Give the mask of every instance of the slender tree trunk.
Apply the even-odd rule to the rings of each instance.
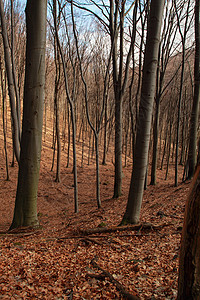
[[[115,109],[115,173],[114,190],[114,194],[113,198],[117,198],[121,195],[122,181],[122,100],[118,91],[118,94],[114,97],[116,97],[115,102],[116,100]]]
[[[143,74],[141,96],[139,111],[139,115],[136,139],[135,155],[134,157],[132,175],[126,211],[123,218],[122,223],[138,223],[139,221],[141,207],[144,189],[144,184],[147,166],[150,135],[152,115],[152,108],[155,94],[156,82],[156,74],[158,59],[158,55],[160,36],[161,24],[164,6],[164,0],[151,0],[150,14],[147,32],[147,39],[145,51]]]
[[[68,127],[68,141],[67,156],[67,163],[66,167],[68,168],[69,167],[70,155],[70,148],[71,132],[71,123],[70,114],[69,109],[70,111],[69,105],[67,105],[67,111]]]
[[[179,93],[178,108],[177,124],[176,133],[176,142],[175,159],[175,185],[177,188],[178,184],[178,164],[179,148],[179,144],[180,126],[180,118],[181,112],[182,96],[183,84],[184,74],[185,56],[185,48],[183,48],[182,59],[182,65],[181,76],[180,89]]]
[[[96,156],[96,193],[97,205],[99,209],[101,207],[100,192],[100,180],[99,163],[99,138],[98,134],[95,134],[95,140]]]
[[[152,161],[151,176],[151,180],[150,185],[155,185],[156,183],[156,178],[157,160],[157,155],[158,141],[159,125],[160,107],[160,97],[159,95],[157,100],[156,98],[156,108],[154,124],[153,133],[153,157]]]
[[[106,156],[107,150],[106,152],[107,148],[107,109],[108,97],[106,97],[105,102],[105,107],[104,122],[104,140],[103,145],[104,143],[103,150],[103,156],[102,165],[106,165]]]
[[[60,169],[61,153],[61,149],[60,130],[60,122],[59,113],[60,115],[59,108],[59,92],[60,74],[60,58],[57,46],[56,47],[56,42],[55,40],[54,51],[56,71],[55,78],[54,98],[54,102],[55,122],[55,130],[57,145],[57,156],[56,175],[55,182],[60,182]]]
[[[171,146],[172,132],[172,120],[170,120],[170,126],[169,137],[168,148],[167,163],[165,178],[166,181],[167,179],[168,174],[169,166],[171,151]]]
[[[42,131],[43,113],[43,109],[45,86],[45,59],[46,37],[46,23],[47,1],[41,0],[27,0],[26,13],[27,42],[26,51],[26,63],[23,110],[22,134],[21,143],[21,152],[19,166],[18,181],[13,220],[10,229],[22,226],[34,226],[38,225],[37,210],[37,196],[39,175],[41,151]]]
[[[13,4],[13,0],[11,0],[11,54],[12,68],[13,80],[15,92],[16,100],[16,110],[18,122],[19,142],[21,139],[21,109],[19,91],[17,81],[16,70],[14,53],[15,49],[15,42],[14,17]]]
[[[5,77],[3,80],[2,64],[1,59],[0,57],[0,80],[1,84],[2,98],[2,113],[3,127],[4,143],[4,147],[6,163],[6,179],[8,182],[9,178],[9,171],[8,162],[7,145],[6,129],[5,118],[5,110],[6,92],[6,81]],[[3,81],[5,81],[5,85],[4,83]]]
[[[11,111],[13,126],[13,145],[16,158],[19,163],[20,154],[19,133],[18,120],[16,111],[15,100],[15,94],[13,76],[11,59],[9,49],[9,45],[6,26],[6,22],[4,14],[4,8],[3,1],[1,0],[0,3],[0,8],[1,28],[1,33],[3,38],[4,54],[5,63],[8,82],[8,87],[10,102]]]

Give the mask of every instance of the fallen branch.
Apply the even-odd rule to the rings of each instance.
[[[95,261],[95,259],[94,258],[91,262],[91,263],[95,268],[99,269],[102,273],[103,274],[107,277],[109,278],[109,279],[116,287],[121,293],[125,299],[132,300],[138,300],[140,299],[136,296],[129,293],[120,282],[115,279],[110,273],[99,266]]]
[[[107,233],[119,231],[132,230],[137,230],[141,229],[142,225],[143,224],[138,224],[136,225],[119,226],[109,227],[94,228],[88,229],[80,229],[80,233],[84,235],[87,235],[99,233]]]
[[[87,238],[82,238],[81,241],[82,241],[89,244],[89,242],[96,243],[94,244],[102,245],[103,243],[96,240],[97,239],[91,238],[85,237]]]
[[[89,235],[99,233],[109,233],[118,231],[137,230],[157,230],[167,226],[173,225],[172,223],[168,223],[168,224],[165,223],[157,225],[153,225],[152,223],[139,223],[141,224],[131,225],[121,226],[107,227],[99,228],[83,229],[80,230],[80,233],[84,235]]]
[[[98,280],[105,280],[106,275],[103,273],[99,274],[95,274],[90,273],[86,274],[86,277],[94,278]]]

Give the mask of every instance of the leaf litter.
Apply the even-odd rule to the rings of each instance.
[[[179,186],[175,189],[173,180],[174,168],[171,164],[168,182],[164,180],[166,170],[157,170],[157,186],[148,186],[144,194],[141,216],[141,224],[152,224],[153,226],[146,229],[142,227],[138,230],[129,229],[122,231],[104,232],[96,233],[85,236],[81,232],[94,228],[111,228],[119,224],[125,211],[129,188],[132,167],[130,158],[127,167],[123,168],[124,174],[122,196],[118,199],[112,199],[114,179],[114,165],[108,162],[106,166],[100,166],[101,180],[101,191],[102,209],[97,209],[95,194],[95,164],[81,166],[78,162],[78,177],[79,213],[74,214],[72,167],[65,168],[66,154],[62,154],[61,183],[54,182],[56,171],[50,172],[52,152],[50,148],[43,146],[38,196],[38,216],[41,226],[37,229],[19,229],[14,232],[7,232],[12,221],[17,181],[17,166],[10,168],[11,180],[5,181],[4,159],[1,152],[0,187],[1,206],[0,211],[0,236],[1,240],[0,257],[0,299],[124,299],[122,294],[115,284],[91,263],[94,259],[100,268],[106,271],[130,293],[141,299],[177,299],[178,260],[181,232],[183,221],[184,208],[189,188],[189,182],[181,183],[182,166],[179,170]]]

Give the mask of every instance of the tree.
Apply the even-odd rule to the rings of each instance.
[[[159,130],[160,124],[159,124],[161,100],[163,93],[168,85],[167,83],[164,88],[164,82],[167,66],[169,62],[170,57],[173,51],[174,41],[176,37],[177,27],[174,21],[175,17],[174,8],[173,3],[166,3],[166,7],[164,17],[164,22],[162,30],[162,36],[159,49],[159,57],[158,61],[156,86],[155,107],[155,114],[153,128],[153,152],[152,157],[151,176],[151,180],[150,184],[155,186],[156,182],[156,176],[158,145],[158,140]]]
[[[179,265],[178,293],[177,300],[184,300],[193,299],[195,300],[200,299],[200,165],[199,163],[194,177],[191,191],[186,203],[184,221],[181,242],[180,256]]]
[[[6,22],[4,12],[4,7],[3,2],[4,1],[0,0],[0,9],[1,29],[1,33],[3,38],[4,54],[5,63],[7,75],[8,82],[8,86],[10,102],[11,111],[13,126],[13,145],[16,158],[19,163],[20,152],[20,148],[19,137],[20,136],[19,131],[19,126],[17,114],[15,104],[15,92],[14,85],[13,70],[12,65],[9,48],[8,34],[7,33]]]
[[[73,31],[76,44],[76,48],[79,64],[81,77],[84,87],[84,94],[86,111],[87,119],[89,125],[92,131],[93,131],[95,144],[96,158],[96,191],[97,205],[99,209],[101,207],[100,192],[100,182],[99,161],[99,135],[103,118],[104,109],[107,96],[108,85],[107,82],[109,77],[109,73],[111,58],[111,52],[110,52],[107,64],[105,71],[105,77],[103,81],[103,87],[102,106],[99,110],[99,111],[96,115],[96,127],[92,124],[91,119],[89,114],[88,99],[88,88],[84,75],[82,63],[79,51],[78,40],[76,30],[76,26],[74,18],[73,7],[73,0],[71,3],[71,11],[73,27]],[[97,52],[94,56],[98,57]],[[99,102],[96,107],[100,106]],[[98,116],[99,113],[99,118]]]
[[[156,74],[158,59],[159,42],[160,40],[161,23],[165,0],[152,0],[150,7],[150,14],[148,22],[147,37],[144,60],[143,75],[141,93],[141,97],[139,109],[139,114],[137,127],[135,151],[131,181],[126,211],[123,218],[122,223],[138,223],[139,219],[142,201],[148,157],[148,151],[149,147],[152,112],[152,108],[155,94],[156,80]]]
[[[194,173],[197,159],[197,130],[198,126],[199,108],[200,85],[200,71],[199,67],[200,63],[200,24],[199,20],[200,16],[200,7],[199,0],[196,0],[195,5],[195,52],[194,73],[194,91],[193,102],[191,118],[190,123],[190,139],[189,144],[188,163],[189,167],[188,174],[188,179],[191,179]]]
[[[179,147],[180,123],[180,119],[182,103],[183,86],[184,80],[185,61],[186,49],[186,40],[187,34],[190,28],[190,26],[192,22],[192,18],[188,18],[190,17],[191,8],[191,4],[190,0],[187,0],[186,13],[185,10],[186,0],[182,0],[178,2],[174,0],[175,11],[176,13],[179,32],[181,38],[182,52],[182,62],[181,69],[180,84],[180,88],[178,100],[178,114],[177,119],[176,138],[176,142],[175,163],[175,186],[178,186],[178,161]],[[184,25],[183,26],[182,21],[184,21]]]
[[[11,229],[21,226],[34,226],[38,225],[37,210],[37,195],[39,175],[41,151],[42,130],[43,114],[44,93],[45,85],[45,59],[46,37],[46,24],[47,0],[27,0],[26,11],[27,40],[26,51],[25,83],[24,88],[23,111],[22,131],[21,144],[21,149],[19,165],[18,181],[13,220],[10,229]]]
[[[65,17],[61,8],[61,5],[58,0],[59,8],[59,14],[61,14],[62,13],[64,20],[66,32],[67,37],[69,46],[69,58],[72,69],[73,75],[73,80],[72,89],[70,93],[69,87],[69,83],[68,76],[66,68],[66,63],[65,59],[61,45],[58,32],[57,19],[56,20],[57,15],[56,10],[57,12],[57,1],[53,0],[53,11],[54,23],[55,35],[59,52],[61,58],[64,76],[64,80],[65,86],[66,96],[70,106],[71,114],[72,129],[73,151],[73,164],[74,186],[74,197],[75,211],[77,214],[78,210],[78,192],[77,171],[76,146],[76,128],[75,107],[75,101],[76,97],[75,93],[76,83],[76,73],[75,64],[72,57],[72,53],[70,45],[69,35],[67,23]]]
[[[88,8],[87,6],[88,2],[84,3],[79,1],[72,1],[75,6],[86,11],[90,13],[97,18],[104,27],[104,28],[109,35],[112,53],[113,79],[113,83],[115,107],[115,169],[114,189],[114,193],[113,197],[117,198],[121,195],[122,181],[122,104],[123,98],[127,84],[128,80],[129,67],[131,59],[132,50],[134,45],[133,40],[135,35],[132,29],[129,39],[129,45],[125,51],[125,40],[127,36],[125,28],[126,22],[126,18],[133,7],[137,2],[137,0],[132,1],[129,5],[129,1],[123,0],[124,1],[116,0],[110,0],[108,4],[105,4],[106,1],[100,0],[98,1],[91,1],[90,5],[93,5],[94,10]],[[71,2],[70,0],[67,2]]]

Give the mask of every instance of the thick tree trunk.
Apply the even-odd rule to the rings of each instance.
[[[132,176],[131,181],[126,211],[123,218],[122,223],[138,223],[139,221],[141,207],[144,189],[144,185],[147,165],[150,136],[151,123],[152,117],[152,108],[155,94],[156,82],[156,74],[158,58],[158,54],[160,37],[161,23],[164,5],[164,0],[152,0],[151,3],[149,20],[147,34],[147,39],[145,51],[142,86],[140,106],[136,139],[135,154],[133,164]]]
[[[195,53],[194,74],[194,93],[192,111],[190,123],[190,137],[189,148],[188,159],[189,165],[188,178],[191,179],[194,173],[195,167],[196,166],[197,154],[196,147],[197,149],[197,129],[198,127],[199,109],[200,85],[200,72],[199,68],[200,62],[200,24],[199,20],[200,16],[200,7],[199,0],[196,0],[195,9]]]
[[[191,191],[186,203],[185,213],[181,243],[180,257],[179,268],[178,293],[177,300],[196,300],[200,299],[200,166],[199,164],[196,173],[194,177]]]
[[[43,110],[45,83],[45,59],[46,37],[46,21],[47,1],[41,0],[28,0],[26,8],[27,41],[26,52],[26,63],[24,95],[22,131],[21,149],[18,178],[17,192],[16,197],[14,215],[11,227],[11,229],[21,226],[34,226],[38,225],[37,210],[37,196],[39,175],[41,151],[42,132]]]

